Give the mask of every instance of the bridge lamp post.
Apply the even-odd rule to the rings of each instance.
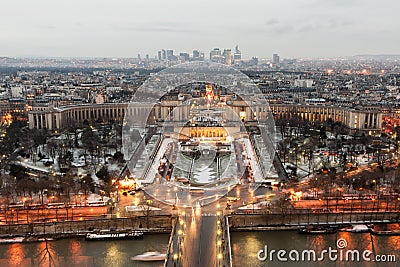
[[[176,252],[173,256],[174,267],[178,266],[177,265],[177,262],[179,257],[177,253]]]

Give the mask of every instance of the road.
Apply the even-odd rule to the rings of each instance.
[[[207,266],[216,266],[216,261],[217,257],[216,252],[217,219],[214,213],[212,216],[206,216],[209,214],[202,214],[202,215],[193,217],[189,216],[185,219],[186,228],[184,232],[184,238],[182,246],[182,266],[200,267]]]
[[[11,209],[3,210],[0,214],[0,224],[5,224],[9,223],[14,224],[18,224],[34,222],[52,222],[68,220],[83,220],[97,218],[101,218],[106,215],[108,210],[108,206],[75,206],[77,207],[59,208],[46,208],[28,209],[24,208],[20,209]]]
[[[396,211],[400,209],[400,204],[398,199],[394,198],[390,199],[386,199],[344,199],[328,200],[324,199],[318,200],[306,200],[292,201],[293,207],[297,209],[311,209],[315,211],[319,210],[324,211],[338,212],[349,211],[382,211],[380,212],[389,211]]]

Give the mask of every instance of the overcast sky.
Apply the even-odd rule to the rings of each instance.
[[[208,0],[195,1],[185,0],[12,0],[3,0],[0,5],[0,56],[113,57],[136,57],[138,53],[154,57],[160,49],[173,49],[176,54],[183,51],[191,53],[194,48],[203,51],[208,59],[209,51],[214,47],[234,49],[235,45],[239,45],[244,58],[255,56],[262,58],[271,58],[272,53],[278,53],[284,58],[348,56],[358,54],[400,54],[400,0],[250,0],[246,1]]]

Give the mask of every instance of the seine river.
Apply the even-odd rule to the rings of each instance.
[[[132,261],[131,257],[147,251],[156,251],[165,252],[168,246],[169,234],[158,234],[156,235],[145,235],[143,239],[139,240],[100,241],[86,241],[83,239],[66,239],[54,241],[47,241],[48,251],[46,254],[46,242],[18,244],[4,244],[0,245],[0,266],[30,267],[45,266],[63,266],[73,267],[78,266],[103,267],[135,266],[139,267],[162,266],[164,262],[150,263]],[[49,262],[49,255],[51,255],[52,260],[50,265]]]
[[[366,233],[355,233],[339,232],[334,234],[318,235],[308,235],[300,234],[296,231],[266,231],[262,232],[233,232],[231,235],[231,241],[233,245],[233,258],[234,266],[244,266],[248,267],[265,266],[271,267],[290,266],[322,266],[326,267],[335,266],[389,267],[396,266],[400,266],[400,236],[377,236]],[[260,254],[261,261],[258,257],[259,250],[265,251],[265,246],[267,246],[268,256],[264,261],[265,253]],[[315,250],[316,258],[308,258],[308,253]],[[279,250],[283,250],[281,257],[282,261],[278,259],[277,254]],[[269,257],[272,250],[277,251],[272,256],[272,262]],[[302,260],[302,254],[305,249],[305,261]],[[331,257],[329,258],[329,250],[331,247]],[[393,256],[390,255],[394,255],[396,262],[393,262]],[[379,261],[382,259],[386,259],[386,262]],[[357,252],[359,256],[359,261],[357,261]],[[322,254],[323,249],[328,251]],[[367,251],[372,251],[372,255]],[[373,257],[379,255],[376,259]],[[352,256],[354,251],[354,259]]]
[[[233,250],[233,266],[243,267],[272,266],[325,266],[362,266],[385,267],[400,266],[400,236],[391,236],[391,237],[339,232],[335,234],[319,235],[302,235],[294,231],[266,231],[262,232],[231,232],[231,238]],[[49,266],[49,255],[52,256],[53,261],[51,266],[81,266],[100,267],[105,266],[109,267],[130,266],[162,266],[163,262],[154,263],[132,262],[131,257],[146,251],[155,251],[166,252],[169,234],[157,235],[146,235],[143,240],[105,241],[86,241],[82,239],[67,239],[48,242],[48,253],[46,253],[46,242],[36,243],[0,245],[0,266],[36,266]],[[375,255],[390,258],[391,262],[376,262]],[[261,260],[257,256],[259,250],[264,250],[267,245],[268,257],[264,260],[264,252],[260,254]],[[286,254],[281,255],[282,260],[287,259],[286,263],[278,258],[276,253],[280,250],[284,250]],[[312,257],[307,259],[309,251],[315,251],[316,255],[315,261]],[[302,260],[302,252],[307,249],[305,256],[305,261]],[[331,255],[321,251],[331,249]],[[276,251],[272,256],[272,262],[269,257],[272,250]],[[359,262],[356,254],[352,255],[356,250],[359,254]],[[396,262],[389,256],[394,254]],[[365,257],[369,262],[363,259],[363,252]],[[342,253],[342,261],[340,257]]]

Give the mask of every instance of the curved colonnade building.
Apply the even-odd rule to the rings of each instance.
[[[149,118],[150,123],[163,121],[168,118],[174,121],[186,121],[190,110],[190,104],[186,104],[181,100],[168,100],[153,104],[142,103],[132,106],[127,103],[112,103],[57,107],[41,106],[35,107],[28,113],[29,121],[29,128],[56,130],[61,130],[71,126],[81,126],[85,121],[90,123],[99,122],[107,122],[111,121],[122,122],[126,113],[132,117],[143,116],[151,110]],[[382,110],[375,108],[365,108],[361,109],[333,106],[312,105],[300,104],[269,104],[271,112],[276,120],[297,118],[301,120],[318,121],[326,121],[329,119],[343,123],[352,130],[359,130],[371,135],[380,133],[382,124]],[[233,120],[239,116],[243,121],[248,122],[266,119],[268,112],[265,105],[259,105],[255,104],[250,108],[244,101],[239,100],[228,103],[229,112],[226,112],[226,121]]]

